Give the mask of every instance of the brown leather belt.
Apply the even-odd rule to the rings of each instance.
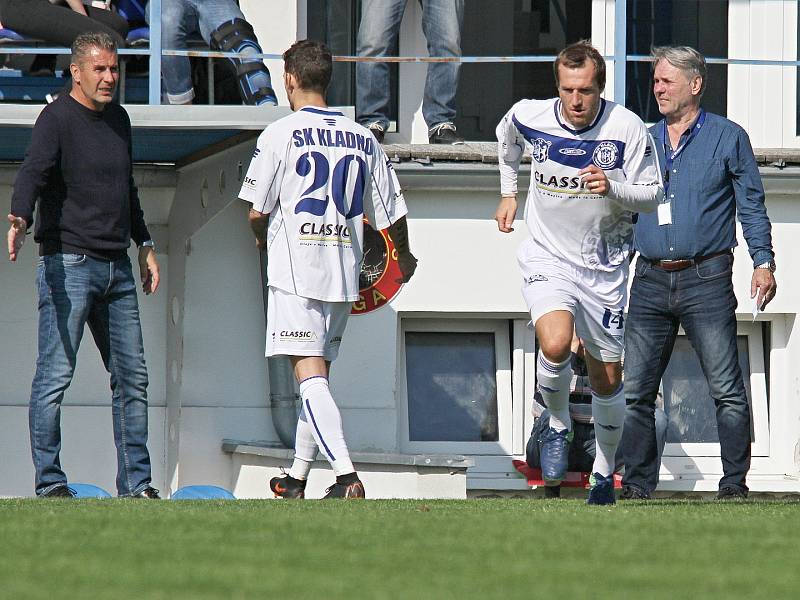
[[[663,270],[670,272],[683,270],[705,261],[719,256],[731,254],[731,250],[727,250],[708,255],[689,259],[669,260],[656,260],[644,259],[650,264]]]

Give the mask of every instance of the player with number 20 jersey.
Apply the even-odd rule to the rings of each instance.
[[[304,498],[306,479],[319,448],[336,474],[336,481],[327,491],[325,497],[364,498],[364,487],[354,469],[344,438],[340,414],[328,385],[329,365],[337,356],[352,302],[358,299],[359,272],[362,260],[363,220],[365,214],[375,229],[387,229],[394,242],[403,283],[413,275],[417,263],[410,251],[405,217],[407,210],[394,170],[372,133],[344,116],[340,111],[326,107],[325,94],[331,78],[332,60],[330,50],[320,43],[305,40],[294,44],[285,54],[284,84],[293,114],[274,123],[261,133],[239,197],[250,203],[249,221],[259,247],[268,251],[267,356],[288,355],[299,383],[302,411],[297,425],[294,461],[287,475],[272,478],[269,485],[276,497]]]
[[[369,221],[376,230],[384,229],[406,214],[407,210],[394,169],[372,134],[336,109],[307,106],[269,126],[260,136],[239,197],[253,204],[254,210],[271,215],[267,236],[269,285],[300,296],[334,302],[358,300],[358,276],[362,258],[363,218],[366,212]]]

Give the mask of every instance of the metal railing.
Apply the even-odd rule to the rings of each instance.
[[[189,50],[163,49],[161,42],[161,0],[150,0],[150,35],[148,48],[125,48],[119,50],[119,54],[125,56],[149,56],[148,104],[155,105],[161,104],[161,56],[178,56],[212,58],[234,58],[242,55],[238,53],[195,49]],[[650,62],[649,55],[627,55],[627,9],[626,0],[615,0],[614,53],[603,57],[610,64],[614,74],[614,100],[624,104],[626,85],[626,64],[633,62]],[[335,55],[332,60],[339,62],[431,63],[446,62],[457,62],[465,64],[496,63],[548,63],[555,61],[556,55],[485,56],[440,57],[416,56],[369,57],[346,55]],[[774,60],[707,57],[707,63],[713,64],[792,67],[800,67],[800,60]],[[11,54],[69,54],[69,48],[16,46],[9,43],[0,46],[0,53]],[[283,55],[273,53],[247,54],[248,58],[259,58],[263,60],[281,60]]]

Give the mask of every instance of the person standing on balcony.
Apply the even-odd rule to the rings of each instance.
[[[723,500],[747,497],[746,476],[750,466],[750,410],[738,357],[736,311],[737,301],[732,284],[733,249],[736,245],[736,217],[740,220],[754,268],[749,293],[760,310],[774,298],[776,290],[774,254],[762,183],[748,135],[739,125],[702,109],[701,101],[708,82],[705,58],[691,47],[662,47],[653,49],[653,92],[664,119],[651,127],[664,177],[666,194],[656,213],[640,215],[635,227],[635,248],[638,252],[626,330],[626,399],[628,404],[622,445],[625,464],[622,498],[647,499],[657,485],[659,466],[654,420],[655,399],[679,330],[682,326],[698,357],[715,404],[723,472],[716,498]]]
[[[60,418],[62,401],[73,377],[80,343],[87,323],[111,379],[113,425],[118,467],[116,483],[119,496],[158,499],[158,491],[151,486],[151,462],[147,447],[148,429],[147,377],[135,279],[127,252],[132,238],[139,247],[140,276],[145,294],[155,293],[159,285],[159,267],[133,178],[130,119],[124,109],[112,101],[118,80],[118,60],[115,40],[106,33],[79,34],[72,46],[72,90],[44,108],[34,126],[30,145],[15,181],[7,236],[9,259],[16,262],[38,202],[38,215],[34,239],[40,245],[37,272],[39,320],[38,327],[38,354],[29,407],[31,447],[35,473],[35,491],[38,497],[73,497],[60,462],[61,437]]]
[[[429,63],[422,105],[423,116],[428,127],[429,142],[435,144],[461,144],[464,140],[458,135],[453,122],[456,116],[456,96],[460,62]],[[357,53],[359,57],[376,57],[389,56],[397,46],[400,27],[408,0],[361,0],[362,15],[357,38]],[[386,62],[357,62],[356,69],[356,103],[357,121],[372,131],[381,144],[389,125],[388,115],[390,93],[389,66]],[[464,0],[419,0],[423,10],[422,25],[430,56],[461,58],[461,31],[463,22]]]

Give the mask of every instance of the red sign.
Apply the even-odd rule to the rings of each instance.
[[[397,282],[402,276],[397,260],[397,252],[391,238],[386,230],[377,231],[369,225],[368,221],[364,218],[364,236],[363,243],[364,255],[359,280],[359,300],[353,303],[351,314],[356,315],[368,313],[381,307],[389,302],[398,292],[403,285]]]

